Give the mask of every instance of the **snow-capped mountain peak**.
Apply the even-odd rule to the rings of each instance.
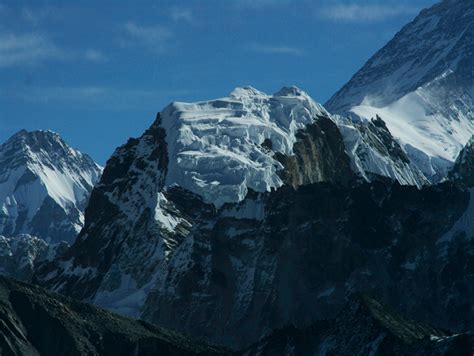
[[[471,75],[463,78],[463,83],[472,89],[472,65],[473,61],[472,38],[474,32],[472,0],[445,0],[428,9],[424,9],[413,21],[404,27],[356,73],[348,83],[329,100],[326,106],[330,111],[340,113],[346,112],[356,105],[369,100],[374,107],[383,107],[414,91],[450,70],[455,72],[462,71]]]
[[[343,88],[325,104],[330,112],[347,115],[357,119],[367,120],[379,115],[386,123],[388,128],[407,153],[412,162],[434,183],[445,177],[461,149],[474,132],[474,11],[471,0],[445,0],[422,12],[364,65]]]
[[[83,225],[83,211],[90,192],[100,176],[101,168],[88,156],[68,146],[59,135],[51,131],[31,131],[21,130],[0,146],[0,233],[7,235],[17,235],[21,233],[29,233],[43,238],[47,240],[65,240],[72,241]]]
[[[326,110],[320,105],[316,103],[303,91],[295,87],[285,87],[273,95],[268,95],[251,87],[241,87],[233,90],[229,97],[194,103],[174,102],[164,109],[161,115],[162,125],[166,131],[166,137],[169,160],[168,172],[166,180],[167,185],[177,184],[190,191],[203,196],[205,200],[219,206],[227,202],[238,202],[244,198],[249,188],[261,193],[281,186],[283,182],[278,173],[283,167],[273,156],[275,152],[291,156],[296,138],[296,133],[321,116],[328,116]]]

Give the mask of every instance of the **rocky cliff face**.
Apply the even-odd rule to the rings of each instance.
[[[466,209],[470,200],[469,193],[450,184],[420,190],[388,182],[377,182],[352,185],[348,187],[326,183],[301,186],[297,191],[288,186],[267,194],[251,193],[243,202],[225,205],[219,209],[204,202],[200,197],[174,186],[161,194],[162,216],[173,217],[178,223],[171,232],[157,222],[147,208],[133,227],[126,222],[102,225],[94,237],[80,238],[65,259],[43,266],[38,276],[40,282],[63,293],[165,326],[237,348],[255,341],[256,335],[262,335],[291,323],[303,328],[316,320],[334,316],[343,305],[347,294],[358,290],[375,292],[379,297],[424,321],[436,321],[436,325],[449,326],[461,330],[472,324],[472,314],[466,311],[473,294],[470,281],[471,252],[466,237],[442,240]],[[115,212],[109,207],[101,211]]]
[[[350,160],[346,152],[342,137],[336,124],[328,117],[320,116],[316,122],[311,124],[296,134],[296,141],[293,147],[294,155],[285,155],[277,152],[275,155],[276,159],[282,164],[284,168],[280,174],[285,184],[289,185],[296,189],[300,186],[313,183],[325,181],[330,181],[345,184],[356,178],[356,174],[351,170],[350,164]]]
[[[187,222],[177,214],[162,192],[168,166],[167,147],[164,130],[160,125],[162,119],[158,116],[154,124],[138,139],[131,139],[123,146],[119,148],[108,162],[100,182],[92,193],[89,205],[85,212],[86,218],[85,226],[73,247],[56,266],[44,266],[42,272],[51,270],[51,274],[40,277],[50,281],[48,285],[54,289],[53,281],[63,280],[65,284],[61,291],[69,290],[75,298],[92,300],[96,294],[96,303],[109,307],[113,306],[123,313],[135,316],[139,315],[139,305],[143,304],[147,289],[151,288],[160,263],[164,263],[166,255],[179,243],[174,241],[179,238],[181,231],[186,232]],[[122,280],[123,273],[128,275],[129,281]],[[100,290],[103,290],[103,298],[100,298]]]
[[[316,320],[332,317],[344,305],[347,294],[360,290],[374,292],[383,299],[426,321],[432,321],[462,329],[472,324],[472,314],[464,311],[473,293],[469,285],[470,250],[463,250],[467,241],[450,242],[448,255],[442,256],[444,244],[438,245],[438,239],[445,234],[466,208],[469,198],[468,193],[450,185],[421,190],[392,184],[376,183],[343,188],[329,184],[308,185],[294,191],[288,187],[265,197],[249,199],[244,204],[222,211],[218,216],[192,213],[197,206],[200,212],[210,211],[188,196],[170,198],[196,229],[189,234],[171,258],[145,302],[142,317],[152,322],[176,328],[233,346],[244,345],[254,338],[289,323],[302,327]],[[249,207],[258,207],[263,215],[248,215]],[[461,263],[451,261],[456,254],[462,254],[455,259]]]

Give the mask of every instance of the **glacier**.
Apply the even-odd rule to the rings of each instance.
[[[424,174],[414,165],[407,158],[403,159],[404,152],[399,148],[398,157],[388,148],[396,144],[386,127],[377,127],[372,124],[361,125],[336,115],[330,115],[324,107],[299,88],[292,86],[283,88],[271,96],[251,87],[241,87],[234,89],[228,97],[192,103],[173,102],[161,111],[161,125],[165,129],[169,164],[166,172],[165,187],[177,185],[203,197],[205,201],[219,207],[226,203],[235,203],[243,200],[250,189],[256,192],[268,192],[283,186],[281,174],[284,165],[276,158],[278,154],[289,156],[294,155],[293,148],[299,132],[322,117],[328,118],[336,124],[343,137],[347,153],[351,159],[353,171],[366,180],[370,180],[372,175],[380,175],[392,178],[403,184],[421,186],[429,182]]]
[[[170,163],[166,180],[167,185],[177,184],[182,187],[202,196],[207,201],[219,206],[225,203],[242,201],[247,194],[249,188],[257,192],[267,192],[282,186],[283,182],[278,173],[284,166],[273,157],[275,152],[291,155],[297,132],[321,116],[328,116],[327,112],[321,105],[316,103],[303,91],[295,87],[286,87],[272,95],[268,95],[251,87],[243,87],[234,89],[229,97],[208,101],[193,103],[174,102],[162,111],[162,124],[165,129]],[[271,146],[266,148],[265,141]]]

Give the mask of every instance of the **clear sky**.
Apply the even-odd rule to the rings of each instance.
[[[128,1],[108,0],[82,1],[0,0],[0,143],[20,129],[50,129],[59,133],[69,143],[104,164],[115,148],[131,137],[139,136],[152,122],[157,112],[172,101],[193,101],[225,96],[236,86],[250,85],[271,94],[286,85],[296,85],[306,91],[317,101],[323,103],[336,91],[382,46],[423,8],[432,5],[437,0],[274,0]]]

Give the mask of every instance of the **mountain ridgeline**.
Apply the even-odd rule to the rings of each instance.
[[[205,341],[200,347],[209,354],[233,351],[249,355],[268,354],[376,354],[472,354],[474,282],[474,149],[473,58],[474,4],[469,0],[445,0],[422,12],[369,61],[326,105],[328,110],[297,87],[285,87],[270,95],[251,87],[236,88],[227,97],[193,103],[173,102],[158,113],[152,125],[138,138],[131,138],[114,152],[103,171],[90,158],[70,148],[52,132],[19,133],[0,147],[0,231],[4,261],[0,265],[4,273],[18,276],[67,297],[49,294],[42,289],[0,280],[0,301],[12,322],[3,328],[18,350],[43,347],[36,327],[21,310],[44,310],[31,298],[10,296],[35,290],[43,296],[38,303],[50,306],[59,303],[72,313],[58,314],[60,309],[46,309],[42,316],[53,313],[62,325],[77,325],[73,335],[67,334],[78,354],[109,352],[122,345],[124,351],[143,346],[159,349],[164,339],[172,352],[191,344],[177,336],[168,342],[164,329]],[[119,317],[67,298],[73,298],[144,322]],[[71,247],[45,246],[44,240],[55,243],[64,239],[72,243]],[[225,349],[207,347],[207,343],[223,345]],[[113,346],[112,342],[123,337],[123,344]],[[16,300],[25,302],[18,310]],[[97,340],[97,345],[83,339]]]

